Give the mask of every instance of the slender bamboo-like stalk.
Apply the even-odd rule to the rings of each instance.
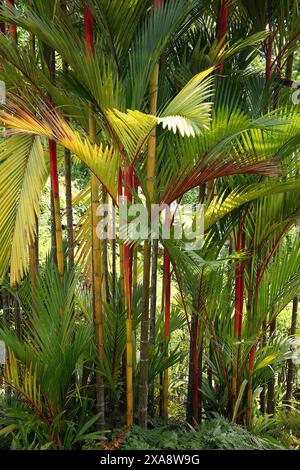
[[[227,28],[228,16],[229,9],[228,6],[228,0],[221,0],[220,4],[219,15],[217,26],[217,38],[219,42],[222,42],[222,46],[223,45],[226,39]],[[223,69],[223,63],[219,65],[219,72],[222,76]]]
[[[9,327],[10,322],[9,307],[9,295],[5,288],[4,289],[2,285],[1,292],[2,301],[3,315],[3,322],[5,326]],[[10,396],[10,388],[5,380],[4,380],[5,385],[4,388],[5,398],[8,400]],[[5,22],[1,22],[0,27],[1,33],[5,35],[6,33],[6,26]],[[8,358],[8,350],[6,346],[5,349],[5,360],[7,364]],[[3,378],[5,379],[6,371],[6,367],[4,363],[3,368]],[[4,0],[0,0],[0,8],[2,5]],[[0,69],[2,69],[2,64],[0,64]]]
[[[149,341],[151,347],[154,347],[155,341],[155,329],[156,321],[157,287],[157,278],[158,256],[158,250],[159,244],[158,239],[154,239],[152,243],[151,271],[151,277],[150,300],[150,318]],[[148,401],[149,415],[154,418],[154,390],[155,392],[154,380],[149,383],[149,396]]]
[[[285,401],[290,402],[292,398],[293,392],[293,385],[295,373],[295,366],[292,359],[289,359],[288,362],[287,379],[286,394]],[[298,300],[298,296],[295,296],[293,300],[291,325],[290,332],[290,336],[295,336],[297,327],[298,305],[299,301]]]
[[[266,46],[266,70],[265,68],[266,81],[269,81],[271,77],[272,71],[271,65],[272,63],[273,43],[273,37],[271,33],[270,35],[267,39]],[[272,20],[272,0],[268,0],[267,3],[267,11],[269,27],[269,31],[271,32]]]
[[[192,370],[191,385],[192,389],[191,394],[191,423],[194,427],[195,424],[200,424],[202,417],[202,399],[200,390],[202,386],[202,374],[203,352],[203,337],[199,345],[200,337],[200,314],[202,303],[202,287],[203,275],[201,275],[197,301],[194,305],[192,315],[191,336],[190,340],[191,344],[191,360]]]
[[[267,413],[270,414],[274,414],[275,404],[274,400],[275,396],[275,380],[273,376],[272,378],[268,384],[268,392]],[[269,336],[270,337],[274,336],[274,334],[276,330],[277,324],[276,317],[275,317],[270,321]]]
[[[31,290],[32,306],[33,310],[36,310],[36,300],[35,298],[36,294],[35,289],[39,263],[39,222],[37,216],[35,216],[35,226],[36,224],[35,236],[30,240],[29,245],[29,270],[31,285]],[[35,56],[35,37],[33,33],[30,33],[30,50],[33,56]]]
[[[243,261],[237,263],[235,270],[235,301],[234,324],[234,338],[238,341],[240,341],[242,337],[243,311],[244,300],[245,286],[245,262]],[[239,391],[239,365],[240,347],[238,344],[237,348],[237,352],[233,367],[232,388],[233,399],[232,408],[234,409],[236,399],[238,395]],[[243,227],[243,219],[239,226],[237,234],[236,247],[236,252],[238,252],[245,249],[245,233]]]
[[[94,53],[93,29],[93,16],[92,12],[87,3],[86,1],[84,4],[84,11],[85,31],[85,42],[87,50],[88,56],[91,57]]]
[[[67,229],[68,252],[69,268],[73,268],[74,264],[74,241],[73,218],[72,193],[72,169],[71,154],[70,150],[64,148],[64,157],[65,179],[65,189],[66,207]],[[65,62],[63,62],[63,71],[66,76],[68,73],[68,64]]]
[[[132,265],[133,263],[132,270],[132,284],[133,288],[137,286],[138,282],[138,248],[139,250],[138,244],[135,244],[132,250]],[[138,194],[139,183],[138,178],[135,174],[133,177],[133,187],[135,194]],[[139,201],[134,201],[137,202]]]
[[[51,186],[50,191],[50,205],[51,223],[50,221],[51,227],[51,253],[52,259],[57,265],[57,252],[56,243],[55,224],[54,204],[53,199],[53,191]]]
[[[159,378],[159,417],[162,418],[163,416],[163,372],[161,372]],[[161,303],[160,307],[161,317],[164,315],[165,303],[165,289],[164,285],[165,281],[163,275],[163,282],[161,298]],[[164,344],[161,344],[160,347],[161,352],[163,353]]]
[[[72,171],[71,154],[68,149],[64,149],[64,157],[65,179],[65,187],[66,207],[67,229],[68,252],[69,268],[74,268],[74,241],[73,218],[72,195],[72,182],[71,175]]]
[[[51,237],[52,254],[57,265],[61,280],[63,280],[64,272],[64,262],[63,249],[62,228],[60,208],[59,183],[58,176],[56,142],[53,140],[49,140],[50,168],[51,190],[50,200],[51,204]],[[55,51],[46,47],[45,50],[45,59],[49,68],[50,79],[54,84],[55,80],[55,69],[56,65],[55,60]]]
[[[150,282],[151,250],[151,243],[147,239],[144,244],[144,256],[143,279],[143,301],[141,327],[140,369],[140,391],[139,414],[139,424],[146,429],[147,426],[148,396],[148,364],[149,330],[149,304]],[[146,185],[150,203],[154,200],[154,182],[155,170],[156,148],[156,128],[154,128],[149,136],[148,145],[147,168]],[[157,110],[158,86],[159,70],[159,64],[156,64],[152,73],[150,81],[149,96],[149,113],[156,116]],[[153,8],[159,7],[163,4],[163,0],[153,0]]]
[[[36,41],[35,36],[34,34],[30,32],[30,39],[29,37],[30,44],[30,48],[33,53],[35,53],[36,45]]]
[[[138,284],[138,253],[139,247],[137,243],[136,243],[130,247],[130,279],[132,295]],[[137,362],[137,338],[136,331],[134,331],[132,340],[133,342],[133,373],[135,369]],[[135,203],[138,203],[138,196],[139,180],[137,175],[132,175],[132,181],[133,189],[135,196]]]
[[[193,398],[194,376],[194,364],[193,355],[194,339],[195,327],[194,328],[196,316],[194,309],[192,313],[191,324],[191,332],[189,340],[189,360],[188,383],[187,395],[186,410],[186,420],[189,424],[194,425],[193,408]]]
[[[192,355],[193,373],[192,388],[193,386],[192,393],[192,424],[194,425],[198,422],[199,404],[199,394],[198,390],[199,380],[198,354],[198,348],[199,326],[199,318],[197,314],[194,314],[193,322],[192,329],[193,327],[192,350]]]
[[[245,269],[244,271],[245,266],[243,262],[238,262],[235,271],[235,304],[234,327],[234,337],[241,340],[242,332],[243,309],[244,299],[244,286],[245,278],[244,280]],[[245,249],[245,233],[241,224],[238,230],[237,239],[236,251],[239,252]]]
[[[62,234],[61,215],[60,210],[59,187],[58,177],[57,162],[57,158],[56,145],[55,141],[51,140],[49,142],[50,164],[51,185],[52,189],[54,212],[55,240],[56,242],[56,254],[58,270],[60,276],[63,280],[64,272],[64,264],[63,247]]]
[[[6,26],[4,21],[1,21],[0,24],[0,32],[5,35],[6,33]],[[0,8],[2,7],[3,3],[4,0],[0,0]]]
[[[203,373],[203,351],[204,353],[203,346],[203,338],[200,343],[198,355],[198,381],[197,385],[198,393],[198,424],[201,425],[202,419],[202,393]],[[200,329],[201,325],[199,323],[199,335],[200,333]]]
[[[255,357],[256,349],[256,345],[253,345],[250,350],[249,359],[249,375],[248,384],[247,405],[247,417],[246,415],[248,429],[250,429],[252,425],[252,420],[253,398],[253,388],[252,381],[254,369]]]
[[[157,277],[158,257],[158,253],[159,243],[158,239],[154,239],[152,244],[152,248],[151,279],[150,305],[150,330],[149,339],[150,343],[154,345],[155,337],[156,310],[157,304]]]
[[[130,348],[127,348],[127,339],[131,333],[128,328],[126,323],[126,348],[122,356],[122,376],[126,385],[126,388],[123,395],[124,401],[126,404],[126,421],[127,423],[131,421],[131,417],[133,414],[130,409],[128,413],[128,403],[130,400],[128,399],[127,388],[128,381],[127,380],[127,375],[130,375],[127,372],[127,352]],[[119,279],[120,285],[120,292],[121,308],[124,309],[126,308],[125,291],[125,286],[124,263],[124,245],[120,240],[119,247],[119,271],[120,275]],[[118,184],[118,201],[119,205],[123,203],[124,193],[124,189],[123,185],[124,181],[122,168],[119,169]],[[120,224],[120,229],[121,229],[123,221],[121,219]]]
[[[123,243],[120,243],[119,247],[120,277],[121,302],[123,307],[125,307],[125,288],[124,267],[124,247]],[[118,192],[119,204],[122,200],[123,196],[123,175],[121,167],[119,171],[118,186]]]
[[[292,79],[293,67],[294,59],[294,55],[292,52],[288,57],[286,67],[286,80],[289,81]]]
[[[19,286],[15,284],[15,292],[16,296],[14,300],[13,311],[14,309],[14,314],[15,330],[18,338],[20,339],[21,337],[21,316],[20,305],[18,297],[18,292]],[[10,35],[15,46],[16,48],[17,46],[17,29],[16,24],[10,22],[9,27],[9,35]],[[13,0],[9,0],[9,4],[13,7],[15,6],[15,1]]]
[[[144,255],[143,278],[143,292],[142,313],[141,330],[140,363],[140,390],[139,413],[139,424],[145,428],[147,427],[148,387],[148,348],[149,326],[149,315],[150,273],[151,246],[149,241],[144,241]]]
[[[101,264],[102,266],[101,255],[101,245],[100,240],[97,235],[97,211],[99,204],[99,182],[93,174],[91,177],[91,192],[92,214],[92,267],[93,289],[93,308],[95,325],[98,351],[100,361],[103,360],[104,353],[103,344],[103,322],[102,299],[102,288],[101,290],[102,279]],[[98,423],[99,429],[103,429],[105,422],[105,408],[104,385],[103,376],[98,370],[96,374],[97,398],[97,411],[101,414]],[[91,116],[90,123],[90,137],[91,141],[94,141],[96,136],[95,120]]]
[[[111,243],[112,247],[111,263],[112,267],[112,296],[114,299],[116,295],[116,291],[117,271],[117,259],[116,240],[114,236]],[[115,233],[115,228],[116,230],[115,223],[115,219],[113,214],[113,233]]]
[[[170,315],[171,293],[171,287],[170,262],[170,258],[165,250],[164,257],[164,278],[165,300],[165,313],[164,336],[164,348],[165,360],[169,359],[168,358],[168,347],[170,336]],[[169,378],[168,369],[165,369],[163,375],[163,387],[162,394],[163,402],[162,409],[164,418],[168,418],[168,406]],[[198,370],[198,367],[195,368]]]
[[[138,282],[138,247],[136,244],[133,249],[133,265],[132,282],[133,288],[137,286]]]
[[[110,302],[109,278],[108,261],[108,243],[107,239],[102,240],[103,264],[103,282],[104,280],[103,286],[105,291],[103,295],[103,298],[105,298],[107,304],[111,303]],[[108,195],[106,190],[103,185],[102,188],[102,202],[103,204],[107,204],[108,200]]]
[[[92,274],[93,296],[93,309],[99,358],[102,362],[104,357],[103,338],[103,321],[102,298],[102,271],[101,248],[101,241],[97,234],[97,210],[99,205],[100,191],[100,185],[98,180],[93,173],[91,176],[91,194],[92,216]],[[103,429],[105,425],[105,405],[104,382],[102,373],[97,370],[96,377],[96,387],[97,391],[96,395],[97,401],[96,400],[97,412],[101,413],[97,425],[99,429]],[[94,53],[93,44],[93,19],[91,11],[86,2],[84,8],[85,30],[85,41],[87,49],[88,59]],[[92,143],[96,143],[96,122],[93,116],[93,112],[92,105],[90,105],[89,116],[89,136]]]
[[[36,303],[35,296],[36,294],[35,289],[38,270],[39,260],[39,251],[38,236],[39,228],[38,219],[36,216],[36,233],[35,235],[29,244],[29,274],[30,276],[31,290],[32,306],[33,310],[36,310]]]
[[[228,0],[221,0],[220,3],[219,16],[217,30],[217,38],[219,41],[223,39],[227,31],[228,11]]]
[[[125,287],[127,313],[126,326],[126,384],[127,406],[127,426],[132,426],[133,422],[133,343],[132,314],[132,251],[131,246],[127,243],[125,243],[123,248],[124,254],[124,265]],[[132,167],[124,168],[125,199],[127,203],[132,201],[131,189],[133,186],[133,171]]]
[[[16,24],[12,23],[10,24],[9,25],[9,33],[10,35],[13,39],[16,45],[17,43],[17,29]],[[8,0],[8,2],[13,8],[15,5],[15,0]]]
[[[3,321],[5,326],[8,327],[10,326],[10,298],[9,294],[5,288],[2,288],[2,292],[3,312]],[[5,396],[6,400],[9,400],[11,394],[11,390],[6,381],[5,382]],[[6,346],[5,350],[6,358],[6,364],[8,364],[9,358],[8,349]],[[4,369],[4,376],[5,378],[6,371],[5,366]]]
[[[53,262],[57,264],[57,251],[56,232],[55,213],[54,200],[52,179],[51,170],[50,166],[50,182],[51,180],[50,189],[50,203],[51,225],[51,254]],[[49,68],[51,82],[55,80],[55,64],[52,58],[54,56],[54,52],[45,45],[44,51],[45,61]],[[54,156],[56,161],[56,151]],[[50,143],[49,145],[49,154],[50,152]],[[50,155],[50,164],[51,162],[51,153]],[[58,187],[58,182],[57,185]]]
[[[15,286],[15,290],[14,309],[15,331],[18,338],[19,339],[21,339],[22,333],[21,328],[22,330],[21,317],[21,311],[19,299],[18,294],[19,289],[19,285],[17,285]]]
[[[265,382],[262,386],[262,389],[260,395],[260,410],[263,415],[265,415],[266,411],[266,392],[267,388]],[[265,320],[264,319],[262,326],[263,331],[261,341],[261,348],[263,348],[266,346],[267,342],[267,338],[266,331],[267,325]]]
[[[198,294],[198,299],[194,299],[191,318],[190,337],[189,364],[188,393],[186,411],[187,420],[193,427],[196,423],[200,424],[202,413],[202,407],[201,390],[203,378],[203,372],[202,368],[203,364],[203,338],[199,346],[200,324],[199,312],[201,308],[202,294],[202,277],[201,277]],[[199,203],[203,204],[206,197],[206,185],[204,184],[199,186]],[[208,199],[209,197],[210,191],[208,191]]]

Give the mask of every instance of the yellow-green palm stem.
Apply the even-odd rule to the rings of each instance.
[[[103,319],[102,296],[102,270],[101,247],[101,241],[97,234],[97,210],[99,205],[100,191],[100,184],[97,178],[94,174],[91,174],[91,194],[92,216],[92,268],[93,302],[93,309],[99,360],[103,361],[104,356],[103,337]],[[96,376],[97,398],[97,411],[101,414],[99,419],[98,426],[100,429],[104,429],[105,418],[104,401],[104,383],[102,374],[98,371]],[[94,117],[93,119],[92,107],[90,107],[89,116],[89,136],[92,143],[96,142],[96,123]]]
[[[154,197],[154,181],[155,171],[156,149],[156,127],[154,127],[150,134],[148,142],[147,168],[147,174],[146,178],[147,186],[147,190],[149,197],[151,203]],[[158,85],[159,71],[159,66],[160,65],[156,64],[151,77],[150,83],[149,94],[149,108],[150,114],[155,115],[157,114]]]
[[[141,355],[140,378],[140,392],[139,415],[139,422],[142,427],[147,428],[148,392],[148,365],[149,333],[149,311],[150,277],[151,255],[151,244],[147,239],[144,244],[143,292],[143,301],[141,327]],[[155,171],[156,149],[156,128],[154,128],[149,136],[148,145],[147,165],[146,184],[150,203],[152,203],[154,198],[154,181]],[[158,86],[159,70],[159,63],[154,68],[150,79],[149,98],[149,113],[155,116],[157,112]]]
[[[122,306],[125,306],[125,287],[124,268],[124,246],[121,242],[120,244],[119,250],[120,260],[120,289]]]
[[[162,414],[163,418],[167,419],[168,418],[169,408],[169,373],[168,369],[163,370],[162,391]],[[165,344],[164,348],[165,352],[164,361],[168,361],[168,349],[169,337],[165,337]]]
[[[57,255],[57,259],[58,271],[62,280],[63,280],[64,272],[64,258],[63,249],[62,226],[61,222],[60,205],[59,200],[56,196],[53,199],[54,206],[55,228],[56,245]]]
[[[29,245],[29,272],[31,285],[32,305],[33,310],[36,310],[36,297],[35,299],[36,294],[35,290],[36,286],[36,282],[38,270],[38,219],[36,216],[36,234],[32,237],[30,242]]]
[[[53,207],[54,227],[56,247],[56,256],[58,271],[62,281],[63,281],[64,271],[64,264],[63,245],[62,232],[61,215],[60,210],[59,187],[58,174],[57,165],[57,161],[56,142],[53,140],[49,140],[50,165],[51,185],[53,200]]]
[[[132,319],[127,318],[126,323],[126,386],[127,408],[127,426],[132,426],[133,422],[133,353],[132,330]]]
[[[249,377],[248,384],[247,401],[247,405],[246,420],[248,429],[250,430],[252,426],[253,412],[253,381],[254,365],[256,349],[256,345],[255,344],[251,347],[249,355]]]
[[[137,286],[138,280],[138,247],[139,246],[135,245],[133,251],[133,288]]]

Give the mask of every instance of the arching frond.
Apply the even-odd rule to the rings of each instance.
[[[10,265],[11,284],[19,283],[28,269],[28,245],[35,234],[36,228],[36,218],[39,214],[39,206],[41,194],[45,184],[48,172],[47,173],[43,148],[39,137],[23,136],[18,135],[6,139],[0,146],[0,217],[0,242],[1,246],[0,261],[0,280],[5,275]]]

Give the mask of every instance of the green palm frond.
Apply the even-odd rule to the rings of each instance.
[[[286,246],[286,242],[282,244],[279,250],[269,264],[260,285],[258,302],[260,315],[269,322],[278,316],[282,311],[293,299],[298,294],[300,278],[300,242],[296,239],[291,247]]]
[[[39,118],[23,105],[20,107],[18,98],[14,98],[8,105],[11,115],[4,111],[0,112],[1,117],[7,128],[18,134],[27,134],[38,135],[56,140],[64,147],[68,149],[74,154],[95,174],[105,187],[115,201],[117,198],[117,183],[119,170],[120,160],[119,154],[115,152],[113,148],[107,146],[92,144],[87,137],[82,137],[77,130],[73,130],[71,126],[56,112],[46,108],[38,101],[36,101],[37,107],[36,111],[39,110],[40,114]]]
[[[27,370],[27,379],[30,371],[31,380],[36,383],[43,398],[43,404],[46,408],[49,402],[53,412],[62,412],[68,392],[72,387],[72,378],[79,361],[92,355],[92,349],[94,335],[92,322],[90,318],[78,322],[75,306],[76,278],[73,272],[66,272],[63,284],[61,281],[56,267],[49,262],[43,271],[39,273],[33,292],[36,307],[32,307],[32,298],[30,284],[27,282],[22,285],[19,291],[19,295],[23,309],[27,316],[27,327],[26,334],[22,340],[17,337],[16,333],[5,326],[1,326],[0,331],[1,338],[15,357]],[[25,388],[25,376],[23,381],[19,380],[19,386]]]
[[[145,21],[141,26],[133,40],[129,58],[129,67],[126,81],[127,85],[127,100],[128,106],[132,109],[143,109],[145,97],[149,84],[151,74],[155,65],[159,60],[170,39],[180,24],[185,18],[195,2],[193,1],[174,0],[172,3],[165,3],[159,8],[150,11],[146,17]]]
[[[39,206],[41,194],[45,184],[48,173],[46,167],[43,148],[39,137],[21,136],[12,136],[0,144],[0,177],[1,187],[0,210],[0,242],[2,247],[0,257],[0,280],[4,277],[10,265],[11,284],[20,282],[27,270],[29,262],[28,255],[28,245],[35,235],[36,227],[36,218],[39,214]]]
[[[247,203],[259,198],[270,195],[287,192],[293,192],[297,193],[300,189],[300,180],[299,176],[294,178],[290,178],[285,181],[279,182],[277,180],[252,184],[234,188],[230,194],[223,193],[215,197],[211,202],[205,212],[205,226],[207,230],[210,227],[218,220],[219,220],[227,214]]]
[[[134,161],[142,150],[151,131],[156,126],[157,122],[155,117],[141,112],[128,110],[126,114],[115,109],[106,111],[106,116],[108,120],[109,124],[119,143],[118,147],[121,153],[125,150],[125,158],[129,159],[128,164]]]
[[[126,58],[133,39],[136,33],[136,29],[144,15],[146,14],[148,7],[147,1],[141,0],[124,0],[121,4],[119,0],[97,0],[88,2],[93,11],[96,25],[101,28],[101,35],[109,49],[117,67],[118,73],[123,74],[124,72]],[[78,6],[82,6],[81,1]]]
[[[208,100],[212,98],[212,84],[213,78],[211,75],[213,69],[208,69],[192,78],[189,82],[166,107],[160,115],[158,121],[162,125],[175,133],[178,129],[182,136],[192,136],[199,135],[202,129],[208,129],[210,124],[212,103]]]

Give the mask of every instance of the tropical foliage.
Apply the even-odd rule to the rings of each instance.
[[[71,0],[0,1],[0,79],[6,84],[0,111],[2,130],[0,146],[0,338],[5,348],[1,379],[0,446],[18,449],[60,449],[89,448],[117,437],[114,431],[129,427],[129,434],[119,441],[124,448],[186,449],[271,449],[294,444],[299,438],[299,378],[297,350],[297,312],[300,277],[299,206],[300,179],[299,174],[300,117],[298,93],[300,22],[299,1],[255,0]],[[101,238],[98,229],[107,214],[99,211],[99,204],[104,202],[114,215],[125,208],[130,212],[136,202],[150,213],[153,204],[160,205],[159,228],[145,235]],[[197,204],[203,205],[203,231],[200,246],[188,237],[186,229],[181,240],[176,235],[176,213],[185,203],[194,206],[190,227],[198,222]],[[170,418],[180,419],[182,424],[175,426]],[[167,225],[171,237],[163,237]],[[166,205],[176,212],[169,214]]]

